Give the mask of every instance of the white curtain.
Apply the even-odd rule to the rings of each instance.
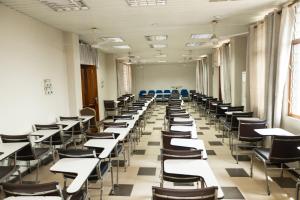
[[[221,76],[221,87],[222,99],[224,103],[230,103],[231,101],[231,88],[230,69],[230,45],[228,44],[224,44],[220,49],[220,58]]]
[[[91,65],[98,66],[98,54],[97,49],[92,48],[90,45],[81,43],[80,46],[80,64],[87,65]]]
[[[196,64],[196,92],[198,93],[202,92],[200,90],[200,61],[198,60]]]
[[[203,70],[202,69],[203,75],[202,73],[203,79],[202,77],[203,85],[202,83],[203,87],[203,93],[206,95],[208,95],[208,78],[209,74],[208,67],[208,59],[206,58],[204,58],[200,61],[202,62],[202,66]]]
[[[295,22],[295,15],[296,3],[295,5],[283,8],[282,12],[280,30],[279,36],[278,51],[277,67],[276,78],[275,97],[274,116],[274,127],[280,127],[282,118],[284,91],[285,85],[287,81],[291,49],[291,44],[293,39]]]
[[[131,94],[132,92],[132,77],[131,66],[120,62],[117,62],[117,71],[118,89],[118,96],[120,96],[126,94]]]

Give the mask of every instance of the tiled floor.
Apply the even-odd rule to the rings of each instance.
[[[239,165],[231,155],[228,145],[228,139],[221,143],[221,139],[215,136],[221,134],[216,131],[214,126],[207,127],[204,117],[200,120],[196,120],[197,127],[197,131],[203,133],[198,135],[199,138],[204,140],[207,149],[208,157],[208,161],[225,193],[225,199],[269,200],[290,200],[294,199],[295,192],[295,188],[288,188],[296,184],[292,179],[273,179],[270,177],[280,177],[280,171],[269,171],[269,176],[271,193],[270,197],[266,194],[265,185],[265,178],[263,168],[261,163],[255,161],[254,166],[254,174],[253,178],[249,177],[249,168],[250,162],[240,158]],[[119,181],[120,185],[116,190],[114,195],[109,195],[111,190],[111,181],[109,173],[104,176],[104,199],[115,200],[151,200],[151,186],[159,186],[160,181],[159,177],[161,166],[159,159],[160,149],[161,142],[157,144],[161,139],[161,129],[163,126],[163,120],[165,107],[162,105],[157,105],[150,120],[156,123],[148,123],[145,130],[148,134],[143,135],[135,153],[131,157],[131,162],[125,173],[124,168],[120,168]],[[62,175],[49,172],[49,167],[53,164],[51,163],[46,166],[42,166],[40,172],[40,178],[41,182],[58,181],[63,185]],[[172,188],[196,188],[196,184],[193,186],[189,183],[182,184],[174,186],[174,183],[165,182],[164,186]],[[91,199],[99,199],[99,190],[90,190]],[[26,176],[24,180],[33,180],[34,171],[32,175]],[[195,112],[192,114],[194,118],[199,118],[199,114]],[[289,173],[285,173],[285,177],[290,177]],[[95,187],[101,184],[90,184]],[[189,108],[190,113],[193,108]],[[279,186],[276,182],[280,183]]]

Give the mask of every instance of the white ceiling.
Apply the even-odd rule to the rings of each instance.
[[[193,49],[192,55],[199,56],[211,51],[211,46],[205,46],[194,48],[185,48],[186,42],[197,41],[189,39],[192,33],[212,33],[212,27],[211,22],[215,16],[222,18],[215,30],[219,38],[227,38],[233,35],[247,32],[247,25],[261,18],[272,9],[288,0],[247,0],[216,2],[209,2],[209,0],[168,0],[166,6],[134,7],[129,7],[125,0],[83,0],[91,8],[86,11],[60,12],[55,12],[38,0],[0,0],[4,4],[23,13],[62,30],[78,33],[81,39],[91,43],[100,37],[118,36],[122,37],[125,41],[124,43],[130,45],[132,54],[140,56],[142,60],[146,60],[153,59],[155,54],[157,54],[156,50],[149,47],[150,43],[145,40],[144,35],[168,34],[168,39],[166,42],[169,46],[161,51],[168,55],[167,62],[176,62],[184,60],[182,54],[187,54],[187,50]],[[108,43],[101,45],[101,49],[105,52],[112,53],[122,56],[127,54],[128,50],[117,50],[110,47],[115,44]],[[98,31],[92,32],[91,27],[96,27]]]

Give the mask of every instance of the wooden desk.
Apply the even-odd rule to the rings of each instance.
[[[208,158],[205,146],[203,140],[197,139],[184,139],[176,138],[172,138],[171,141],[171,145],[176,146],[185,147],[194,148],[198,150],[202,150],[202,155],[205,160]]]
[[[224,194],[214,174],[207,161],[206,160],[194,159],[173,159],[171,160],[165,160],[164,163],[164,170],[167,174],[168,173],[197,176],[202,177],[205,181],[207,187],[216,186],[218,187],[218,199],[220,199],[224,198]]]
[[[259,134],[263,136],[294,136],[294,134],[287,131],[283,129],[279,128],[268,128],[264,129],[255,129],[255,131]]]
[[[20,142],[16,143],[0,143],[0,161],[5,159],[11,155],[15,153],[23,148],[30,143],[28,142]]]
[[[68,173],[77,174],[77,176],[67,188],[66,190],[68,194],[73,194],[79,191],[83,185],[87,180],[89,176],[97,165],[100,159],[96,158],[64,158],[59,160],[50,168],[51,173],[52,172],[57,173]]]

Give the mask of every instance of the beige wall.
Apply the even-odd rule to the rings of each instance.
[[[1,29],[0,46],[0,91],[1,95],[0,102],[0,107],[1,113],[0,119],[1,123],[0,130],[1,133],[10,132],[26,132],[31,130],[31,126],[35,123],[49,123],[54,121],[57,116],[69,114],[69,101],[66,58],[64,50],[64,37],[63,32],[21,14],[0,4],[0,25]],[[52,79],[54,95],[45,95],[43,83],[44,79]]]
[[[144,89],[148,91],[148,90],[153,89],[155,90],[160,89],[162,90],[167,89],[173,89],[170,87],[176,86],[180,86],[189,90],[195,89],[196,85],[196,74],[195,76],[196,68],[196,63],[192,63],[184,64],[154,64],[140,65],[136,65],[132,67],[133,77],[133,82],[134,94],[138,94],[140,90]]]

